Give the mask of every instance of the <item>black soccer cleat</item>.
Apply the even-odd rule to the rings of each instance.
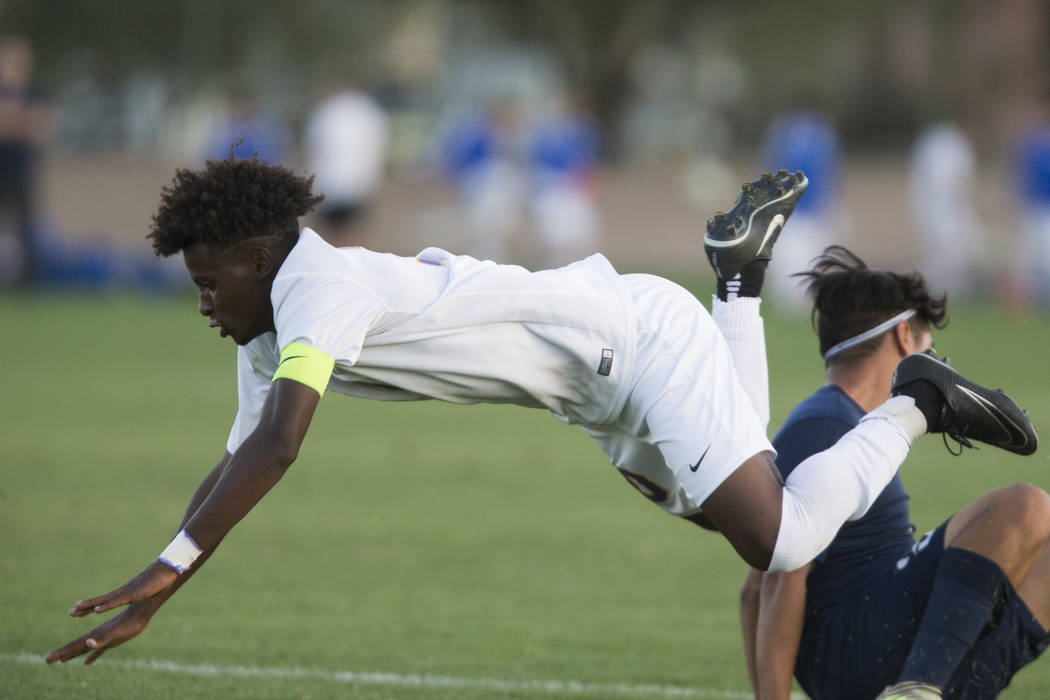
[[[1038,444],[1037,431],[1025,412],[1001,390],[990,390],[967,379],[929,352],[908,355],[898,365],[893,375],[892,394],[911,396],[925,416],[929,432],[938,432],[954,439],[963,446],[973,448],[972,439],[1022,455],[1031,455],[1036,451]]]
[[[744,184],[736,201],[727,213],[717,213],[707,223],[707,232],[704,238],[704,250],[720,280],[731,280],[745,265],[754,260],[770,260],[772,248],[783,226],[808,186],[808,180],[801,170],[791,173],[783,169],[774,174],[766,172],[757,180]]]

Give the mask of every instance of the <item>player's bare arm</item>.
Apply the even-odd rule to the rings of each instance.
[[[742,586],[740,596],[740,613],[744,647],[750,682],[757,700],[788,700],[791,694],[793,673],[804,621],[806,578],[813,563],[786,574],[768,573],[751,567]]]
[[[281,478],[295,459],[319,399],[318,391],[292,380],[282,379],[275,382],[263,407],[263,412],[258,426],[232,457],[208,495],[183,529],[205,553],[214,550],[222,539]],[[92,612],[99,613],[148,598],[168,588],[175,582],[178,572],[169,564],[157,560],[125,585],[105,595],[80,601],[70,613],[74,616],[82,616]]]
[[[196,490],[190,501],[182,520],[179,525],[180,530],[185,527],[187,523],[207,497],[221,476],[232,456],[229,452],[225,452],[221,460],[202,481]]]
[[[235,453],[210,493],[193,516],[183,528],[204,551],[210,551],[255,505],[284,475],[287,469],[295,460],[320,397],[316,390],[294,380],[281,378],[274,383],[264,404],[259,425]]]
[[[806,592],[806,577],[814,564],[810,563],[799,569],[786,573],[764,573],[762,577],[758,623],[755,645],[755,662],[758,684],[757,693],[759,700],[786,700],[790,698],[794,668],[803,629]]]
[[[760,601],[762,576],[764,571],[750,567],[741,588],[739,598],[739,603],[742,639],[749,681],[750,685],[757,697],[759,687],[756,663],[756,642]]]
[[[183,519],[182,528],[202,550],[200,557],[181,574],[168,563],[157,560],[121,587],[104,595],[80,601],[69,612],[74,618],[104,612],[126,605],[131,606],[118,616],[48,655],[47,662],[67,661],[91,650],[87,663],[91,663],[106,650],[124,642],[140,633],[160,606],[198,569],[226,535],[283,476],[296,457],[320,397],[317,391],[293,380],[279,379],[274,384],[265,402],[259,425],[234,455],[225,457],[199,486]]]

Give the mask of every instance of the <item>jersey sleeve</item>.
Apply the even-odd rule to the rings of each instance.
[[[283,353],[293,343],[313,349],[331,358],[334,363],[353,365],[360,355],[367,335],[386,310],[382,300],[367,288],[346,279],[327,279],[321,271],[310,275],[303,275],[274,287],[273,301],[275,322],[277,331],[277,346]]]
[[[277,368],[276,358],[270,353],[263,351],[264,345],[260,342],[254,342],[246,346],[238,348],[237,363],[238,385],[238,410],[227,443],[227,451],[232,455],[258,424],[261,414],[261,410],[269,390],[272,376]],[[272,344],[272,334],[269,338]]]

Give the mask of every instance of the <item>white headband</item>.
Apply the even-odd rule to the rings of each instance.
[[[847,349],[871,339],[889,330],[901,322],[909,319],[917,313],[915,309],[910,309],[900,313],[884,322],[869,330],[847,339],[833,346],[826,351],[823,356],[826,359]]]

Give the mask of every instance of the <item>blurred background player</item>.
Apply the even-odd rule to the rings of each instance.
[[[916,542],[909,519],[908,496],[898,473],[861,518],[845,523],[830,546],[807,566],[784,575],[750,571],[741,594],[741,615],[749,675],[760,700],[788,700],[793,674],[813,700],[870,700],[891,683],[902,682],[887,698],[941,698],[995,698],[1012,676],[1044,650],[1050,625],[1050,499],[1041,489],[1025,484],[1011,485],[986,494]],[[853,427],[866,412],[890,396],[894,368],[907,354],[931,350],[933,329],[946,325],[946,298],[932,296],[919,273],[901,274],[871,269],[847,249],[833,245],[800,277],[808,282],[827,383],[794,409],[773,442],[778,466],[785,479],[800,461],[832,444]]]
[[[511,259],[511,241],[524,225],[524,212],[528,189],[528,142],[520,106],[514,97],[502,96],[490,100],[479,112],[470,112],[453,125],[442,146],[441,159],[442,169],[457,187],[465,220],[464,252],[481,259],[504,261]]]
[[[305,127],[303,147],[308,171],[315,175],[315,190],[326,197],[317,210],[327,239],[336,244],[359,243],[357,230],[383,179],[389,135],[388,117],[377,102],[353,82],[343,82],[335,87],[317,105],[309,116]]]
[[[920,133],[911,152],[909,185],[912,216],[919,235],[922,274],[933,288],[946,290],[953,299],[968,298],[989,282],[989,271],[986,265],[981,265],[983,246],[981,224],[973,200],[976,190],[977,165],[974,147],[966,132],[956,123],[944,121],[930,125]]]
[[[28,39],[18,36],[9,36],[0,41],[0,282],[31,283],[38,274],[38,255],[35,233],[37,223],[38,171],[42,147],[50,126],[50,111],[38,87],[32,82],[33,62],[33,49]]]
[[[278,120],[262,109],[256,96],[245,87],[237,87],[230,91],[225,108],[216,116],[204,153],[206,159],[224,159],[232,153],[235,157],[248,158],[256,156],[273,164],[289,165],[292,141],[288,129]]]
[[[806,309],[805,292],[792,275],[807,268],[811,262],[843,230],[842,213],[838,207],[838,185],[841,168],[841,151],[837,129],[827,114],[817,106],[817,99],[801,100],[797,108],[775,118],[768,127],[765,139],[763,160],[767,170],[787,169],[790,173],[801,169],[811,181],[806,196],[802,199],[792,217],[791,244],[783,248],[769,264],[768,281],[773,292],[769,300],[779,309],[800,314]]]
[[[1028,123],[1018,145],[1015,161],[1019,210],[1014,272],[1017,288],[1011,291],[1022,304],[1036,303],[1045,308],[1050,307],[1050,88],[1046,88],[1035,96],[1030,114],[1026,115]]]
[[[581,95],[566,99],[566,104],[552,117],[540,123],[532,134],[530,149],[531,174],[530,219],[541,254],[539,262],[543,267],[556,267],[584,257],[597,251],[599,246],[599,220],[595,198],[595,175],[599,154],[599,132]]]

